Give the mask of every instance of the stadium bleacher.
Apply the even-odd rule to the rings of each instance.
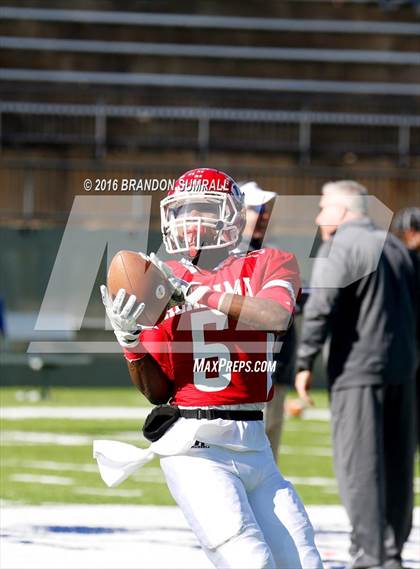
[[[363,167],[365,176],[375,175],[375,190],[386,191],[385,178],[411,193],[416,190],[416,173],[420,152],[420,120],[417,112],[420,93],[420,21],[409,2],[387,11],[370,1],[329,2],[325,0],[294,0],[264,3],[264,13],[257,1],[246,2],[239,14],[230,3],[215,2],[208,4],[190,0],[182,5],[183,14],[172,2],[72,2],[72,10],[66,2],[0,2],[0,76],[2,95],[0,103],[2,162],[15,191],[23,195],[21,167],[25,163],[26,181],[36,167],[40,173],[28,183],[40,197],[35,203],[44,202],[40,179],[48,186],[48,174],[60,163],[78,182],[81,174],[112,167],[116,174],[137,163],[151,170],[164,164],[175,175],[178,166],[214,160],[233,163],[240,177],[250,177],[250,167],[271,170],[270,183],[287,185],[274,168],[292,168],[300,178],[309,167],[322,168],[322,176],[334,176],[333,169]],[[76,191],[66,182],[62,208]],[[76,161],[81,159],[91,161],[88,172]]]

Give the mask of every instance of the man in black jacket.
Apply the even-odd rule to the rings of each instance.
[[[311,286],[312,291],[304,311],[301,342],[298,352],[296,388],[301,398],[307,403],[311,403],[309,392],[312,380],[312,366],[325,341],[329,338],[328,377],[331,402],[334,460],[341,497],[352,526],[351,567],[355,569],[382,567],[389,569],[401,568],[401,551],[411,529],[413,496],[414,428],[414,379],[416,354],[415,337],[415,277],[408,253],[399,240],[376,227],[367,216],[367,193],[364,187],[354,181],[341,181],[324,185],[317,220],[323,239],[313,270]]]

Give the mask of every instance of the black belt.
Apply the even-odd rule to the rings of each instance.
[[[263,412],[261,411],[222,410],[216,409],[202,409],[179,409],[180,416],[185,418],[202,419],[206,419],[211,420],[220,419],[240,421],[256,421],[263,420]]]

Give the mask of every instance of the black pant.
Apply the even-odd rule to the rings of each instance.
[[[414,381],[407,380],[403,385],[357,387],[331,392],[334,463],[341,497],[352,526],[352,541],[351,552],[355,558],[355,567],[366,567],[381,565],[386,559],[399,558],[404,544],[411,530],[413,502],[413,474],[415,449],[414,404]]]

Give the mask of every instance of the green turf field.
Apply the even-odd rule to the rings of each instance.
[[[157,460],[148,464],[115,489],[106,488],[97,471],[96,463],[92,458],[92,440],[96,438],[109,438],[144,446],[148,444],[140,436],[141,421],[134,419],[110,419],[21,418],[17,419],[2,419],[0,496],[2,500],[37,504],[50,502],[71,503],[174,504],[167,489]],[[280,455],[280,466],[283,474],[294,482],[304,502],[308,504],[338,504],[339,500],[332,465],[329,421],[293,419],[286,419]],[[89,407],[94,408],[103,406],[120,407],[148,406],[146,400],[133,389],[72,389],[56,388],[51,391],[48,399],[33,402],[25,398],[25,390],[6,388],[0,390],[1,407]],[[327,408],[327,397],[325,392],[315,392],[314,397],[318,408]]]

